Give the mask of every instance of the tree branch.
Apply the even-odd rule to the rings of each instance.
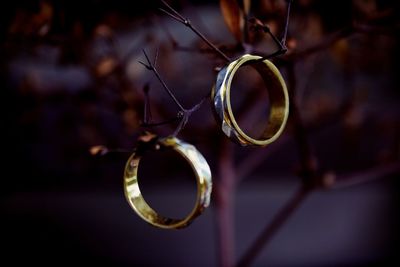
[[[317,175],[317,158],[313,153],[301,115],[296,96],[296,80],[293,63],[288,65],[288,78],[289,96],[291,115],[291,120],[294,126],[294,139],[296,143],[298,150],[301,169],[298,175],[302,178],[303,186],[309,188],[313,188],[320,184]]]
[[[179,22],[181,23],[190,29],[206,43],[212,49],[222,58],[229,62],[232,60],[226,55],[217,47],[212,43],[194,26],[191,23],[188,19],[184,17],[167,3],[163,0],[161,0],[161,1],[168,10],[161,8],[158,9],[163,12],[167,15]]]
[[[274,58],[275,57],[286,53],[287,51],[286,45],[283,43],[273,34],[268,26],[259,20],[255,18],[250,18],[249,21],[254,29],[260,29],[262,30],[266,33],[270,35],[270,36],[278,47],[278,49],[276,52],[264,56],[260,59],[258,60],[262,61],[266,59]],[[285,33],[284,37],[286,41],[286,33]],[[287,32],[287,29],[284,31]]]
[[[159,81],[162,85],[165,90],[171,98],[176,105],[177,105],[180,110],[184,110],[184,108],[181,104],[177,99],[161,77],[156,67],[156,58],[155,56],[154,64],[151,62],[145,50],[143,50],[143,54],[144,54],[147,61],[147,64],[144,63],[140,61],[138,62],[143,65],[149,70],[153,72]]]
[[[143,51],[144,55],[147,61],[147,64],[140,61],[138,62],[154,73],[157,78],[162,85],[165,90],[179,109],[177,116],[164,122],[156,123],[149,123],[146,110],[150,104],[148,101],[148,94],[145,89],[145,114],[144,122],[143,126],[151,127],[152,126],[157,126],[167,124],[175,121],[180,119],[179,123],[173,134],[175,136],[184,128],[188,121],[191,114],[200,108],[200,107],[209,96],[210,92],[191,108],[189,109],[185,109],[172,92],[168,87],[160,75],[156,67],[158,55],[158,51],[157,51],[153,64],[150,60],[144,49]],[[147,104],[146,102],[147,98]]]
[[[262,29],[264,32],[269,34],[275,43],[278,47],[277,51],[271,54],[264,56],[260,59],[262,61],[266,59],[270,59],[286,53],[288,49],[287,50],[286,42],[289,24],[291,5],[293,1],[294,0],[287,0],[287,9],[285,23],[284,31],[282,39],[280,40],[273,34],[268,26],[259,20],[255,18],[251,18],[249,21],[255,29]]]

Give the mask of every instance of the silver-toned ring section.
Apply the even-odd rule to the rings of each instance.
[[[275,141],[280,136],[284,129],[288,118],[289,110],[289,100],[287,88],[283,77],[273,63],[268,60],[260,60],[262,57],[246,54],[237,59],[226,66],[218,73],[216,82],[211,94],[212,104],[217,120],[220,122],[222,130],[231,140],[243,146],[265,146]],[[268,122],[265,130],[260,137],[256,138],[251,137],[240,128],[234,116],[231,104],[231,86],[233,78],[240,67],[246,65],[252,66],[261,76],[264,82],[267,86],[270,104],[270,110]]]

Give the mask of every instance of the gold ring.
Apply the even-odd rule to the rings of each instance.
[[[212,96],[213,106],[217,119],[221,124],[222,130],[229,138],[243,146],[253,145],[254,146],[265,146],[275,141],[281,134],[286,124],[289,112],[289,101],[288,94],[285,82],[279,71],[271,61],[265,60],[261,61],[259,56],[250,55],[246,54],[224,67],[218,74],[216,83],[212,90]],[[238,69],[245,65],[251,65],[261,75],[268,88],[270,103],[270,112],[267,126],[261,137],[255,139],[246,134],[239,126],[233,114],[231,103],[231,84],[234,76]]]
[[[153,137],[150,140],[142,141],[134,152],[127,161],[124,174],[124,186],[125,196],[128,202],[135,212],[145,221],[155,226],[166,229],[176,229],[186,227],[209,206],[212,187],[211,172],[208,164],[203,156],[194,146],[184,142],[174,137],[161,138]],[[138,170],[140,160],[144,152],[148,149],[163,149],[161,148],[172,149],[180,155],[189,163],[193,170],[197,181],[197,195],[195,205],[189,215],[182,219],[178,219],[165,217],[159,214],[150,207],[143,197],[140,190],[138,182]]]

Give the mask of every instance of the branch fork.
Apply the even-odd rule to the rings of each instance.
[[[152,63],[150,59],[145,50],[142,51],[146,59],[147,63],[140,61],[138,62],[141,64],[147,69],[153,72],[167,93],[173,101],[179,110],[175,118],[170,119],[166,121],[157,123],[150,123],[151,117],[150,103],[149,96],[149,86],[144,86],[145,102],[144,123],[141,125],[148,127],[157,126],[170,123],[180,119],[180,121],[178,125],[173,134],[173,136],[177,136],[181,130],[185,127],[192,113],[198,110],[208,96],[208,95],[202,98],[199,103],[188,109],[184,108],[182,104],[178,100],[162,78],[160,74],[157,69],[158,49],[156,55]]]

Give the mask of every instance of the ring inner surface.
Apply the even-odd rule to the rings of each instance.
[[[266,62],[258,61],[254,64],[251,65],[256,69],[263,79],[268,91],[270,103],[270,110],[268,122],[267,126],[264,132],[260,138],[264,139],[268,139],[274,136],[279,130],[284,122],[285,114],[285,98],[283,85],[279,79],[274,73],[267,65]]]
[[[162,147],[161,150],[146,152],[146,155],[134,155],[129,160],[125,172],[125,188],[132,206],[139,214],[144,219],[156,225],[163,226],[172,226],[180,223],[186,219],[189,214],[191,214],[196,204],[197,187],[196,176],[192,166],[181,153],[170,147]],[[187,192],[182,196],[182,191]]]
[[[261,90],[247,91],[246,89],[244,93],[239,93],[235,91],[241,88],[233,88],[232,86],[230,91],[231,97],[231,101],[235,101],[232,105],[237,106],[237,100],[234,100],[235,96],[239,96],[241,100],[243,99],[241,107],[235,109],[235,119],[244,133],[250,137],[259,140],[266,140],[271,138],[278,132],[284,121],[285,114],[285,100],[284,89],[279,79],[276,75],[265,62],[254,59],[251,59],[242,64],[234,75],[236,76],[238,72],[242,72],[242,68],[247,66],[256,71],[261,78],[262,84],[256,86],[262,86]],[[249,111],[249,116],[253,116],[253,112],[255,112],[255,116],[261,119],[262,123],[252,120],[242,119],[241,113]],[[246,107],[245,101],[251,101],[255,103],[255,105],[248,105],[248,110],[243,110],[242,107]],[[248,86],[252,85],[251,81],[247,81],[247,85],[241,87],[248,89]],[[260,98],[262,98],[262,105],[256,105]],[[250,80],[255,78],[250,72]],[[260,127],[260,123],[262,128],[256,129]]]

